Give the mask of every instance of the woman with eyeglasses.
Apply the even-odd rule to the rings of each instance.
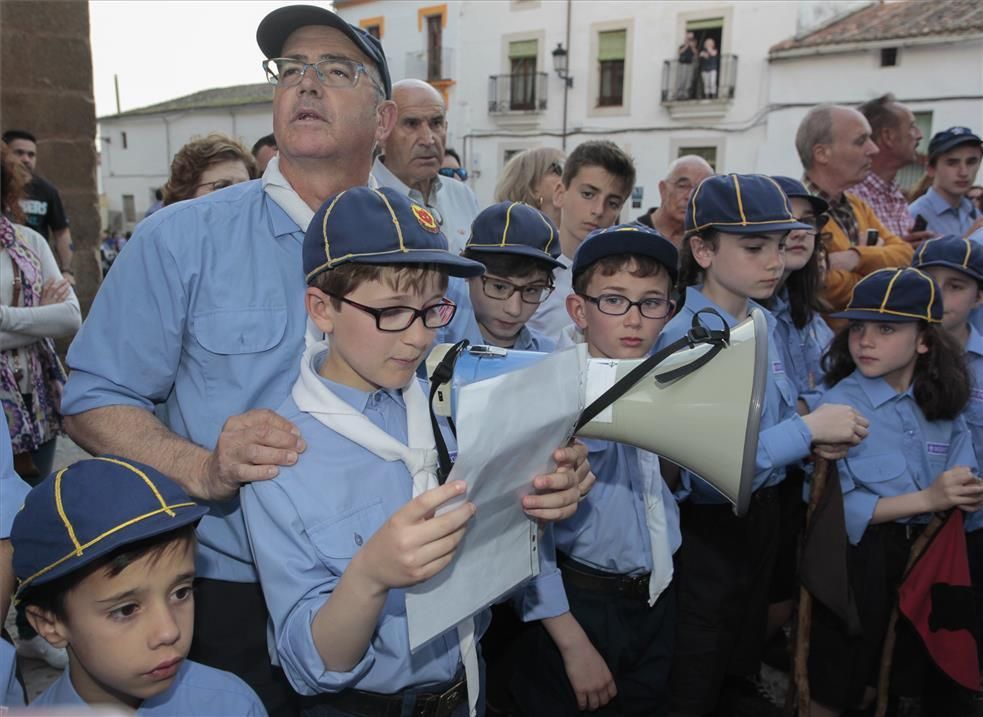
[[[207,194],[255,178],[255,162],[250,152],[239,141],[220,133],[211,133],[205,137],[192,140],[176,153],[171,164],[170,176],[163,190],[164,195],[163,204],[167,206],[176,202],[203,196]]]
[[[525,203],[540,210],[559,227],[560,221],[560,209],[552,202],[557,185],[561,182],[565,155],[560,149],[546,147],[524,150],[511,158],[505,165],[495,188],[495,202],[512,201]]]

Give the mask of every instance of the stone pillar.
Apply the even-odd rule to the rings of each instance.
[[[3,130],[15,128],[28,130],[38,138],[38,172],[58,188],[68,214],[75,251],[74,264],[78,292],[84,315],[96,292],[100,278],[98,252],[100,232],[97,187],[96,125],[89,29],[88,3],[84,0],[1,0],[0,6],[0,102]]]

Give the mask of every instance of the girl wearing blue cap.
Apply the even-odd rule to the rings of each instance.
[[[851,586],[857,598],[862,634],[857,637],[848,636],[840,622],[819,605],[814,613],[809,673],[814,704],[812,714],[824,717],[873,702],[889,615],[914,541],[934,513],[957,507],[970,513],[983,505],[983,485],[975,477],[976,461],[969,432],[961,414],[969,396],[969,378],[957,345],[942,327],[942,294],[937,284],[920,269],[880,269],[857,283],[847,309],[833,316],[851,321],[835,338],[828,354],[826,380],[830,388],[824,401],[850,404],[871,420],[869,437],[838,462],[849,547],[847,557]],[[958,697],[954,683],[936,686],[939,673],[929,668],[927,655],[910,623],[899,621],[891,682],[891,691],[910,700]],[[960,715],[953,706],[925,705],[925,714]]]

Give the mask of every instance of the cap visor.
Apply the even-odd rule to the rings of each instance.
[[[778,232],[786,232],[794,230],[808,230],[813,228],[808,225],[800,222],[794,221],[770,222],[757,222],[745,224],[736,223],[734,224],[710,224],[713,228],[721,232],[736,234],[764,234]]]
[[[481,263],[443,251],[416,250],[411,252],[396,252],[356,257],[348,260],[353,263],[358,263],[382,265],[405,264],[432,264],[437,265],[451,276],[463,278],[468,278],[478,276],[484,273],[484,267]]]
[[[912,267],[918,269],[922,269],[935,266],[948,268],[966,275],[979,282],[983,282],[983,275],[958,263],[941,260],[930,260],[925,262],[912,263]]]
[[[361,48],[361,44],[357,39],[347,23],[335,13],[324,8],[310,5],[292,5],[273,10],[263,19],[257,29],[257,42],[261,50],[267,58],[279,56],[288,37],[297,29],[307,26],[329,26],[342,32]]]
[[[830,317],[838,319],[901,323],[925,320],[923,316],[901,315],[890,313],[882,312],[875,309],[862,309],[858,308],[830,314]]]
[[[464,248],[467,250],[482,253],[507,254],[525,256],[548,264],[555,268],[565,268],[563,263],[543,252],[532,247],[521,245],[504,246],[498,245],[469,245]]]

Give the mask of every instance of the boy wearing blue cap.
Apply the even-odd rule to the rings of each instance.
[[[778,486],[785,479],[785,467],[806,458],[813,446],[822,455],[835,458],[866,435],[866,420],[850,407],[826,406],[800,418],[796,411],[797,392],[787,375],[777,342],[774,317],[753,300],[769,299],[778,286],[785,268],[785,244],[787,232],[811,228],[794,219],[786,195],[770,176],[729,174],[707,178],[692,193],[686,217],[686,235],[682,252],[679,287],[685,294],[685,305],[663,330],[657,349],[687,334],[697,311],[712,309],[730,328],[749,317],[752,310],[762,310],[768,323],[768,371],[761,421],[751,506],[744,517],[735,516],[723,498],[698,476],[682,471],[678,492],[683,542],[676,561],[680,605],[672,677],[673,712],[696,716],[713,712],[726,688],[728,700],[762,716],[778,710],[760,701],[750,679],[757,677],[766,625],[768,599],[780,535]],[[703,322],[713,329],[715,319],[704,315]]]
[[[571,611],[546,620],[525,635],[512,691],[524,715],[575,715],[582,710],[604,709],[611,714],[666,715],[669,705],[668,682],[675,622],[675,595],[671,586],[673,554],[680,544],[678,511],[671,491],[663,480],[657,456],[625,444],[588,439],[589,459],[599,481],[573,517],[556,524],[554,532],[560,568]],[[590,357],[615,359],[642,359],[650,352],[673,309],[671,294],[676,275],[677,250],[656,231],[637,224],[624,224],[592,232],[577,249],[572,266],[572,293],[565,302],[573,324],[561,338],[561,343],[586,342]]]
[[[983,225],[983,220],[973,202],[966,196],[973,184],[983,158],[983,140],[967,127],[951,127],[934,135],[929,144],[926,172],[932,179],[932,184],[925,194],[918,198],[909,205],[909,212],[916,221],[923,220],[927,229],[941,235],[968,236]]]
[[[31,704],[67,708],[106,704],[141,714],[176,716],[267,715],[256,694],[238,677],[185,659],[191,644],[194,618],[194,527],[206,510],[192,501],[175,483],[147,465],[107,456],[77,462],[49,476],[29,493],[13,524],[14,569],[19,582],[16,599],[25,604],[27,616],[35,630],[53,646],[68,648],[69,668]]]
[[[525,204],[505,201],[495,204],[482,211],[474,220],[463,256],[482,264],[486,270],[482,275],[468,279],[470,301],[475,321],[469,324],[466,335],[446,334],[440,339],[453,344],[466,337],[472,344],[485,344],[519,350],[547,352],[554,348],[556,342],[526,325],[530,317],[555,289],[553,271],[566,268],[557,258],[560,253],[558,232],[551,220],[538,210]]]
[[[426,397],[415,375],[438,330],[452,320],[457,306],[445,298],[448,276],[475,277],[483,272],[482,264],[449,253],[432,214],[394,190],[357,187],[333,196],[314,216],[304,241],[305,303],[309,317],[330,339],[310,346],[303,356],[299,377],[280,413],[298,427],[309,446],[296,465],[283,469],[274,480],[245,486],[241,499],[263,591],[271,616],[275,655],[309,714],[356,715],[423,714],[445,717],[480,713],[479,665],[476,644],[489,620],[486,610],[410,653],[404,589],[436,574],[449,564],[475,510],[463,499],[463,482],[439,484],[434,436]],[[538,595],[554,595],[525,605],[528,620],[558,614],[567,609],[557,571],[544,569],[535,583]],[[549,512],[530,510],[529,496],[523,500],[531,517],[549,517]],[[434,512],[452,500],[460,504],[438,515]]]

